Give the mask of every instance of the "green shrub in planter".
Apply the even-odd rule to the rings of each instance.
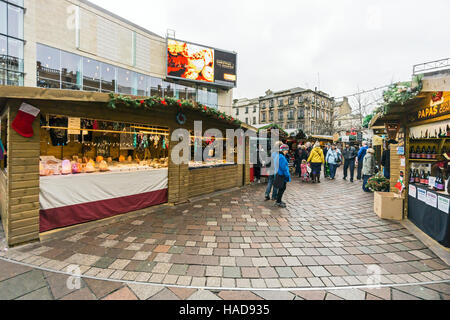
[[[373,192],[389,192],[390,188],[390,181],[384,177],[382,173],[380,172],[368,179],[368,183],[367,183],[366,187]]]

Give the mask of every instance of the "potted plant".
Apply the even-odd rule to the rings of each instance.
[[[403,220],[403,200],[402,196],[397,193],[389,192],[390,186],[390,181],[387,179],[379,172],[368,180],[367,186],[371,191],[375,192],[374,197],[374,211],[381,219]]]

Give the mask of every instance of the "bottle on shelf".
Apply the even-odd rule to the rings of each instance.
[[[437,158],[436,147],[437,146],[433,146],[431,154],[431,159],[435,159]]]
[[[423,146],[421,152],[421,159],[426,159],[426,151],[425,146]]]
[[[419,174],[418,169],[416,169],[414,179],[415,184],[419,184],[420,182],[420,178]]]
[[[410,151],[410,159],[415,159],[416,157],[416,152],[415,154],[414,146],[411,146]]]
[[[442,173],[439,173],[436,179],[435,187],[437,191],[444,191],[444,185],[445,187],[444,183],[445,183],[442,176]]]
[[[424,181],[424,185],[427,185],[428,187],[429,183],[429,178],[430,174],[427,172],[426,171]]]
[[[420,159],[421,157],[420,151],[420,147],[418,145],[416,148],[416,159]]]
[[[425,174],[423,170],[422,170],[420,174],[420,184],[423,185],[424,185],[425,178]]]
[[[432,159],[432,153],[431,148],[429,145],[426,151],[426,157],[428,160]]]
[[[409,183],[411,184],[414,184],[415,180],[414,182],[415,172],[412,168],[410,171],[409,177],[410,175],[409,179]]]

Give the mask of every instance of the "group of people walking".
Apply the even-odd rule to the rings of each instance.
[[[368,146],[367,142],[363,142],[359,150],[348,144],[344,145],[342,150],[336,145],[327,144],[323,149],[318,141],[313,146],[309,141],[306,144],[298,146],[294,153],[294,159],[295,173],[305,181],[305,175],[309,178],[312,183],[320,183],[322,165],[324,168],[324,177],[330,180],[335,180],[337,168],[344,164],[344,174],[343,179],[346,180],[350,175],[350,182],[354,182],[355,167],[357,166],[357,180],[362,180],[362,189],[366,192],[371,192],[367,187],[368,180],[375,174],[375,151]],[[274,164],[273,171],[269,173],[268,180],[268,185],[265,194],[265,200],[271,199],[276,201],[275,205],[283,208],[287,206],[282,200],[288,182],[291,182],[291,175],[289,169],[289,163],[290,159],[289,150],[289,146],[279,141],[275,145],[275,151],[272,153],[271,158]],[[389,157],[383,154],[384,159]]]

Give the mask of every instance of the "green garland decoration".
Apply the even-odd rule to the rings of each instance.
[[[193,102],[189,100],[183,100],[170,97],[164,98],[156,97],[154,96],[143,98],[132,96],[110,93],[107,107],[111,109],[116,109],[119,104],[127,107],[136,109],[141,108],[150,110],[156,107],[164,108],[168,108],[189,109],[201,112],[211,117],[221,121],[240,126],[243,122],[230,116],[225,113],[201,104]]]
[[[410,100],[416,97],[420,93],[423,88],[422,75],[419,75],[414,77],[413,81],[409,82],[401,82],[390,85],[387,90],[383,91],[383,100],[382,107],[384,114],[387,114],[392,106],[397,104],[403,105]]]

